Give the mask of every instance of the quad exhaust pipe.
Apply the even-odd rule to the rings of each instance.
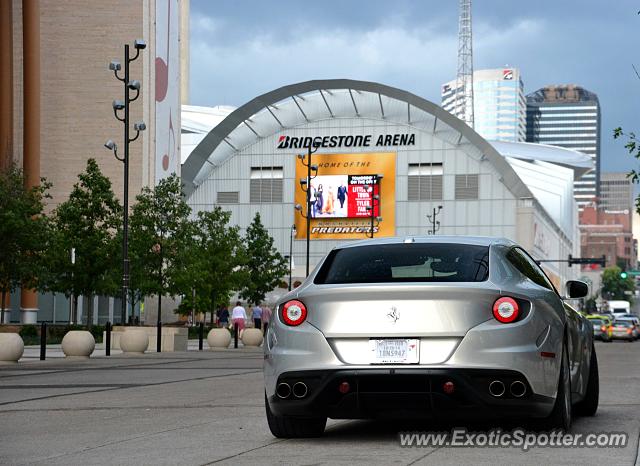
[[[279,398],[284,399],[288,398],[291,394],[291,388],[289,384],[284,382],[279,384],[278,385],[276,389],[276,393]]]
[[[292,392],[295,397],[301,399],[299,398],[303,398],[307,395],[308,391],[307,385],[303,382],[296,382],[293,386]]]
[[[279,383],[276,388],[276,395],[281,399],[287,399],[292,395],[296,398],[301,399],[307,396],[308,392],[308,388],[306,384],[302,381],[298,381],[292,386],[285,382]]]
[[[523,396],[526,392],[526,387],[524,383],[521,381],[517,380],[513,382],[512,382],[510,386],[510,394],[514,397],[519,398]]]
[[[500,397],[504,395],[506,390],[505,386],[503,382],[499,380],[493,380],[489,385],[489,392],[492,396],[496,397]]]
[[[520,380],[514,380],[509,386],[509,393],[512,397],[516,398],[520,398],[524,396],[527,392],[527,388],[524,382]],[[503,381],[499,380],[493,380],[489,385],[489,393],[494,397],[498,398],[504,396],[506,392],[506,387]]]

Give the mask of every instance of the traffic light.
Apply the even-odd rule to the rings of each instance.
[[[620,276],[621,279],[627,279],[628,275],[629,274],[625,271],[621,271]]]

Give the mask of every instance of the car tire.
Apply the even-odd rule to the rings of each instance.
[[[556,398],[552,412],[547,419],[548,423],[552,429],[559,429],[568,432],[571,426],[572,418],[571,387],[569,361],[566,346],[563,344],[562,359],[558,383],[558,388]]]
[[[575,406],[575,409],[578,414],[585,416],[594,416],[597,410],[599,401],[599,377],[598,364],[595,347],[592,347],[589,375],[584,399]]]
[[[296,418],[292,417],[275,415],[271,410],[265,393],[265,406],[268,424],[270,430],[273,435],[278,438],[306,438],[319,437],[323,435],[327,420],[327,418]]]

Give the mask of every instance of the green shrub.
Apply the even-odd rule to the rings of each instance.
[[[38,337],[38,328],[34,325],[23,325],[19,333],[21,337],[26,338],[34,337]]]

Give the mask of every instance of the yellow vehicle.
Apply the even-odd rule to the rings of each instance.
[[[599,339],[605,342],[611,342],[613,338],[613,328],[611,320],[608,317],[596,314],[592,314],[585,317],[592,323],[593,329],[593,335],[595,339]]]

